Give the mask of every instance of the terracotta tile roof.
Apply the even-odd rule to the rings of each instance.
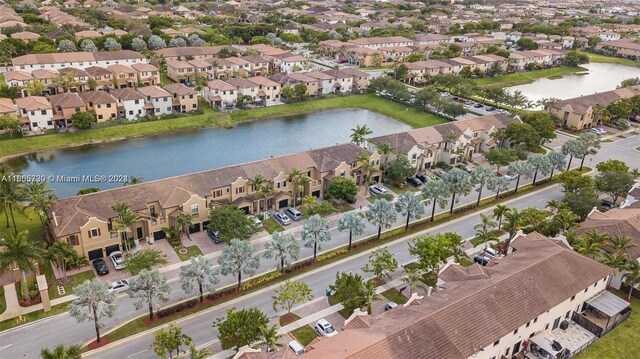
[[[606,106],[615,101],[621,98],[628,98],[636,95],[640,95],[640,85],[636,85],[631,87],[598,93],[559,101],[553,103],[549,105],[550,108],[559,109],[569,106],[572,110],[574,112],[578,114],[585,114],[589,108],[597,105]]]
[[[110,70],[115,74],[123,73],[128,74],[134,74],[137,72],[133,68],[127,65],[117,64],[113,64],[106,67]]]
[[[254,88],[259,86],[259,85],[253,82],[243,78],[233,78],[225,80],[225,82],[232,85],[237,88]]]
[[[16,113],[17,109],[16,106],[11,99],[7,98],[0,98],[0,114]]]
[[[250,77],[246,79],[258,85],[263,86],[267,86],[271,87],[274,86],[276,87],[280,85],[280,84],[263,76],[256,76],[254,77]]]
[[[21,65],[57,63],[72,62],[83,62],[115,60],[136,59],[145,59],[145,56],[139,53],[129,50],[122,50],[118,51],[81,52],[54,53],[30,54],[13,58],[12,62],[14,66]]]
[[[166,91],[172,94],[181,95],[193,95],[197,94],[197,92],[191,88],[179,83],[174,83],[163,86],[162,88]]]
[[[144,87],[138,88],[138,92],[139,92],[146,97],[156,98],[165,97],[169,97],[172,95],[171,94],[162,88],[158,86],[148,86]]]
[[[75,77],[87,77],[88,73],[84,70],[76,68],[71,67],[67,67],[57,70],[62,74],[66,74]]]
[[[142,63],[138,63],[140,64],[132,64],[131,67],[132,68],[137,71],[140,72],[149,72],[158,71],[160,70],[156,67],[150,64]]]
[[[232,90],[237,90],[236,86],[230,84],[221,80],[214,80],[208,81],[207,86],[212,89],[217,90],[227,91]]]
[[[79,95],[85,103],[99,104],[116,103],[117,101],[112,95],[105,91],[91,91],[87,92],[84,92]]]
[[[85,107],[85,103],[77,93],[61,93],[63,94],[52,95],[50,98],[51,106],[54,108],[60,107],[64,109],[65,108],[79,108],[77,107],[83,108]]]
[[[86,72],[91,76],[95,77],[96,76],[111,76],[113,73],[110,69],[96,66],[93,66],[85,68],[85,72]]]
[[[593,284],[610,275],[611,269],[579,254],[537,233],[533,233],[519,237],[514,241],[531,241],[531,250],[520,250],[502,259],[497,265],[485,268],[488,279],[482,276],[451,283],[441,290],[421,301],[421,304],[402,307],[371,317],[369,325],[345,330],[337,335],[313,345],[312,350],[305,354],[306,358],[358,359],[417,358],[457,359],[471,357],[478,347],[488,347],[494,342]]]
[[[636,246],[629,248],[627,253],[629,257],[634,259],[640,257],[640,208],[615,208],[605,212],[594,211],[590,214],[585,221],[581,223],[574,228],[577,233],[585,233],[594,230],[600,233],[607,233],[613,236],[625,236],[631,239]]]
[[[5,82],[8,82],[16,80],[17,81],[28,81],[33,79],[33,77],[28,72],[22,71],[8,71],[4,73],[4,76]]]
[[[134,100],[138,99],[139,100],[144,99],[144,96],[140,93],[133,89],[126,87],[128,88],[116,89],[115,89],[111,91],[111,95],[112,95],[117,99],[125,101],[128,100]]]
[[[179,47],[167,48],[156,50],[156,56],[161,57],[179,57],[188,56],[217,55],[223,48],[227,48],[234,49],[229,46],[224,45],[222,46],[215,46],[193,47]]]
[[[19,98],[15,99],[16,104],[19,109],[23,109],[29,111],[42,110],[51,109],[52,107],[47,98],[40,96],[28,96],[30,97]]]

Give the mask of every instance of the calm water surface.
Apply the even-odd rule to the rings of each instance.
[[[365,110],[345,109],[317,112],[308,114],[282,117],[242,123],[231,129],[211,128],[196,131],[134,139],[98,145],[91,145],[74,148],[39,152],[13,159],[7,163],[28,175],[59,176],[78,176],[117,175],[140,176],[147,181],[252,161],[348,142],[352,127],[365,124],[373,131],[372,137],[409,130],[409,126],[377,113]],[[55,181],[49,184],[58,197],[72,196],[81,188],[95,186],[104,189],[123,185],[119,183],[66,183]]]

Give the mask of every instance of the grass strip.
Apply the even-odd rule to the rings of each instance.
[[[520,85],[530,83],[539,78],[556,77],[574,73],[588,71],[588,69],[581,67],[572,67],[562,66],[548,69],[520,72],[492,77],[485,77],[472,80],[479,86],[484,87],[506,87]]]
[[[408,300],[408,298],[403,295],[397,290],[395,288],[391,288],[391,289],[385,291],[381,293],[383,297],[384,297],[390,301],[395,303],[399,305],[405,304]]]
[[[305,325],[301,327],[290,332],[303,347],[305,347],[310,343],[317,337],[317,333],[308,325]]]

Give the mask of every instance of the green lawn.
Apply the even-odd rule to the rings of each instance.
[[[14,213],[14,216],[17,228],[19,232],[25,230],[29,231],[28,237],[33,240],[38,240],[40,235],[42,232],[42,226],[37,216],[30,207],[26,207],[24,214],[18,213]],[[0,211],[0,237],[14,234],[13,228],[7,229],[4,211]],[[12,222],[11,217],[9,217],[10,224]]]
[[[604,55],[585,52],[581,52],[585,54],[589,57],[590,62],[597,63],[612,63],[631,66],[640,67],[640,62],[629,59],[617,57],[608,56]]]
[[[547,77],[560,76],[578,72],[587,71],[587,69],[583,67],[566,67],[559,67],[548,69],[520,72],[492,77],[479,78],[474,80],[475,83],[480,86],[489,86],[487,85],[505,87],[524,84],[532,82],[537,79]]]
[[[421,280],[425,285],[430,286],[435,286],[435,285],[437,281],[437,274],[433,272],[428,272],[423,275]],[[418,269],[420,266],[418,262],[413,262],[404,266],[406,270],[407,269]]]
[[[408,298],[403,295],[397,290],[393,288],[390,289],[385,291],[381,293],[385,298],[399,305],[405,304],[408,300]]]
[[[49,287],[49,291],[48,289],[50,299],[53,299],[73,294],[73,288],[78,285],[82,283],[86,280],[90,280],[95,278],[95,274],[93,270],[90,269],[73,275],[68,276],[70,282],[64,285],[65,290],[65,294],[59,295],[57,288],[57,284],[55,280],[55,276],[51,272],[51,277],[47,276]]]
[[[195,245],[192,246],[183,248],[187,250],[187,254],[182,254],[179,252],[179,248],[174,248],[175,251],[181,261],[185,261],[190,259],[191,257],[195,257],[203,254],[199,247]]]
[[[637,358],[640,351],[640,300],[634,299],[631,305],[632,309],[632,313],[629,318],[618,327],[614,329],[577,356],[576,358],[581,359],[621,358]],[[623,297],[626,299],[626,295]]]
[[[264,229],[270,234],[272,234],[276,232],[280,232],[284,231],[283,227],[276,221],[272,218],[268,218],[268,219],[262,222],[263,226]]]
[[[161,73],[160,80],[162,86],[169,84],[174,83],[174,81],[168,77],[165,73]]]
[[[317,337],[317,333],[313,330],[311,326],[306,325],[301,327],[290,332],[297,340],[302,346],[306,346]]]

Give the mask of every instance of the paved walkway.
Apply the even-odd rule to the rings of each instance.
[[[19,316],[38,311],[43,310],[43,306],[42,303],[37,304],[27,307],[23,307],[19,305],[17,293],[15,288],[15,284],[4,285],[5,301],[6,299],[7,309],[0,316],[0,321],[15,318]],[[51,306],[57,305],[71,301],[77,298],[73,295],[69,295],[51,300]]]

